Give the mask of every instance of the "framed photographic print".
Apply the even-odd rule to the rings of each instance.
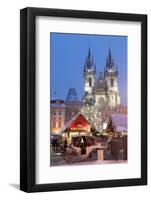
[[[21,10],[20,15],[20,128],[20,189],[27,192],[33,192],[63,190],[127,186],[147,184],[147,16],[142,14],[129,14],[86,11],[50,9],[44,8],[26,8]]]

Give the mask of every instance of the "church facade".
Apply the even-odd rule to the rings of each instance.
[[[118,84],[118,71],[117,67],[114,62],[110,48],[108,55],[106,59],[106,64],[104,68],[104,72],[100,72],[99,76],[97,79],[96,69],[96,65],[94,62],[93,55],[92,57],[90,49],[89,47],[88,55],[86,58],[83,72],[84,84],[84,89],[83,104],[87,106],[91,106],[95,105],[100,111],[106,109],[106,108],[111,109],[113,109],[117,107],[120,103],[120,98]]]

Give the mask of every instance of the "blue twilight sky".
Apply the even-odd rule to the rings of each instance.
[[[55,33],[50,33],[50,69],[51,73],[50,83],[51,87],[50,89],[51,95],[51,99],[57,98],[62,99],[66,99],[69,88],[76,88],[78,95],[78,99],[81,100],[83,93],[83,69],[86,57],[88,54],[89,45],[91,50],[91,54],[94,58],[94,62],[96,63],[97,76],[99,75],[100,71],[104,71],[105,64],[106,62],[106,58],[110,47],[112,55],[113,56],[115,65],[117,65],[119,73],[118,79],[119,83],[119,88],[121,99],[121,104],[127,105],[127,36],[119,36],[95,35],[77,34]]]

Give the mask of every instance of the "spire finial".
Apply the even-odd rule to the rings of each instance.
[[[88,57],[89,59],[91,57],[91,53],[90,48],[89,46]]]
[[[111,63],[112,59],[111,50],[109,47],[109,63]]]

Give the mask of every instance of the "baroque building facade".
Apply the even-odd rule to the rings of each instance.
[[[57,99],[55,100],[51,100],[50,103],[50,132],[53,133],[59,133],[59,132],[65,125],[65,104],[63,100]]]
[[[58,134],[71,119],[80,111],[82,106],[82,102],[78,100],[78,96],[75,88],[69,88],[68,94],[67,95],[66,100],[57,99],[53,100],[50,101],[50,132],[53,134]]]

